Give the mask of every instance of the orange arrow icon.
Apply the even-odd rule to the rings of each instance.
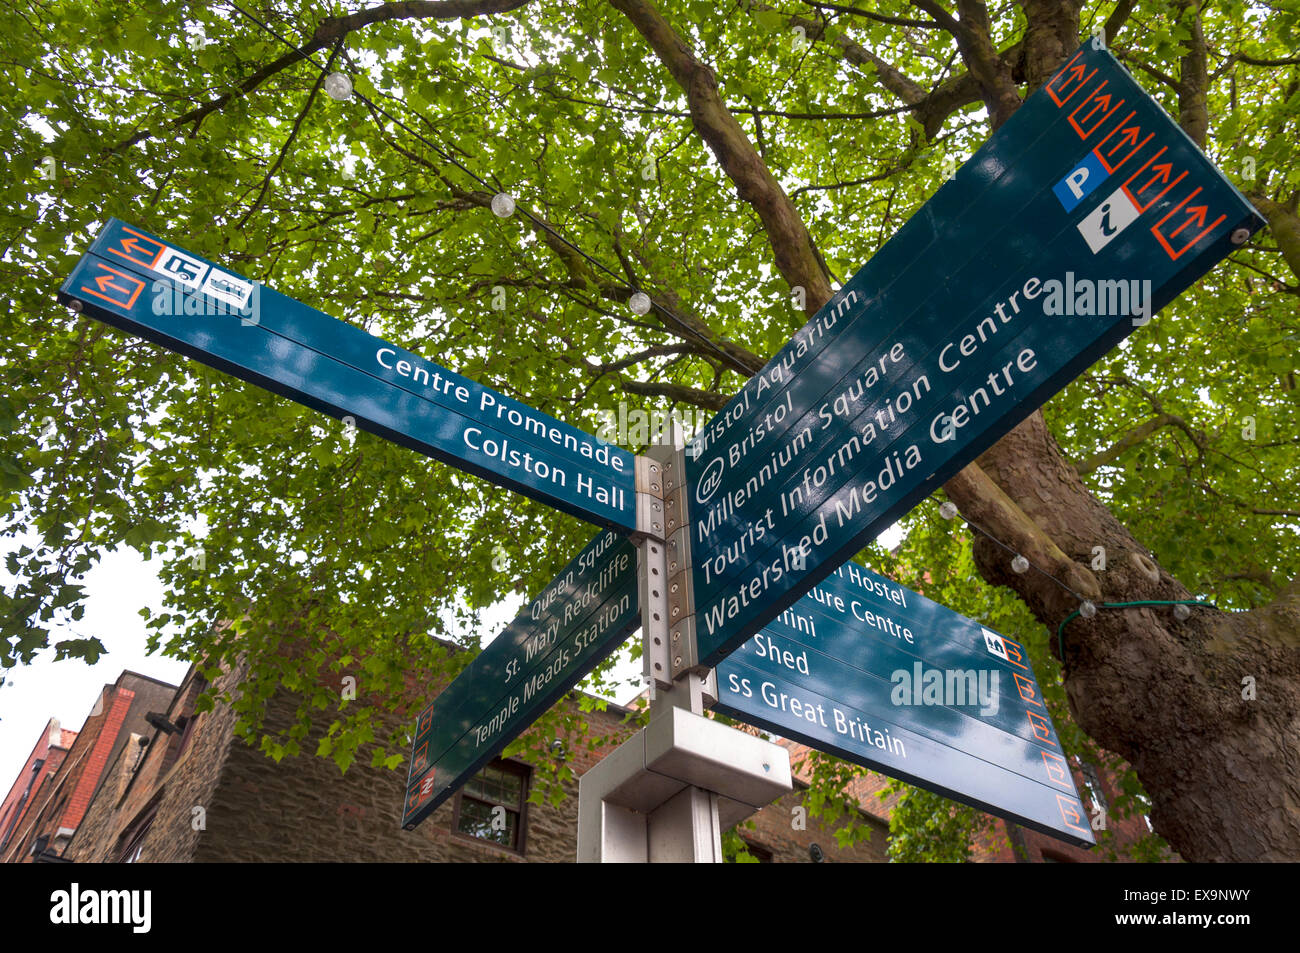
[[[1206,220],[1209,214],[1208,204],[1192,205],[1188,204],[1201,193],[1202,188],[1198,187],[1167,212],[1152,228],[1152,232],[1171,259],[1175,260],[1204,237],[1220,225],[1226,218],[1226,212],[1207,225]],[[1173,231],[1167,235],[1160,230],[1174,215],[1181,211],[1188,217]],[[1175,248],[1171,241],[1192,224],[1196,226],[1195,233],[1180,246]]]
[[[1125,103],[1121,98],[1112,105],[1113,98],[1112,93],[1102,93],[1109,80],[1103,80],[1089,95],[1076,106],[1068,119],[1081,139],[1085,140],[1089,138]],[[1091,103],[1091,107],[1082,117],[1078,116]],[[1093,117],[1100,113],[1100,117],[1093,121]]]
[[[1046,85],[1045,90],[1058,107],[1062,106],[1097,73],[1098,68],[1094,67],[1089,73],[1084,62],[1076,62],[1082,54],[1077,51],[1074,56]]]
[[[1142,130],[1140,124],[1132,121],[1136,118],[1136,110],[1131,110],[1098,144],[1095,149],[1098,158],[1107,169],[1113,173],[1144,148],[1154,136],[1154,132],[1149,133],[1139,141]],[[1104,156],[1101,150],[1113,137],[1116,141]],[[1114,157],[1123,150],[1127,150],[1119,159]]]
[[[1137,142],[1139,131],[1137,127],[1129,127],[1124,129],[1122,134],[1115,144],[1108,152],[1108,156],[1112,156],[1123,147],[1126,145],[1131,145]]]
[[[1189,218],[1172,233],[1168,236],[1172,239],[1194,222],[1200,227],[1204,225],[1206,217],[1208,213],[1208,206],[1204,205],[1197,206],[1189,206],[1184,211],[1189,214]]]
[[[1124,184],[1125,191],[1141,213],[1150,208],[1188,175],[1188,171],[1184,169],[1175,176],[1172,161],[1156,162],[1168,151],[1166,147],[1162,147],[1130,176]],[[1151,175],[1139,189],[1131,190],[1132,184],[1138,180],[1147,170],[1151,170]],[[1142,194],[1154,191],[1153,186],[1159,191],[1144,198]]]
[[[1138,194],[1144,191],[1156,182],[1164,183],[1168,183],[1172,175],[1173,167],[1171,162],[1153,164],[1150,168],[1154,173],[1150,179],[1141,187],[1137,190]]]
[[[110,252],[124,259],[147,268],[151,268],[155,265],[167,246],[140,233],[126,226],[122,226],[122,231],[129,233],[119,238],[120,248],[109,248]],[[133,253],[139,254],[141,257],[133,257]],[[148,243],[143,246],[141,242]]]
[[[129,311],[134,305],[145,284],[143,280],[105,264],[96,261],[96,267],[108,273],[94,276],[91,280],[95,283],[95,288],[83,285],[80,290]]]

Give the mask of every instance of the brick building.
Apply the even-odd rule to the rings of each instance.
[[[79,732],[64,732],[53,719],[14,786],[28,792],[20,808],[16,800],[0,841],[0,862],[17,863],[59,858],[101,789],[108,765],[136,757],[137,741],[149,728],[147,715],[166,706],[177,687],[135,672],[123,671],[114,684],[104,686]],[[42,746],[47,753],[44,766],[32,771]],[[60,736],[54,744],[55,729]]]
[[[195,715],[194,702],[206,684],[193,667],[149,731],[131,742],[144,753],[137,758],[124,748],[106,767],[104,783],[62,856],[72,861],[241,862],[273,861],[571,862],[576,858],[577,781],[562,784],[567,796],[557,805],[527,803],[533,768],[518,759],[497,760],[412,832],[399,827],[406,774],[355,762],[343,776],[331,759],[303,755],[276,762],[234,736],[235,717],[228,705]],[[832,835],[811,819],[797,823],[800,788],[760,813],[741,835],[757,859],[782,862],[811,860],[884,861],[888,820],[862,813],[875,832],[870,842],[839,850]],[[630,734],[629,710],[610,704],[606,710],[583,714],[591,736]],[[589,751],[575,744],[567,764],[578,778],[614,746]],[[286,693],[271,699],[267,726],[289,723],[297,700]],[[332,718],[323,712],[303,750],[312,750]],[[504,825],[492,826],[493,808],[504,808]],[[238,683],[239,672],[231,672],[223,681]],[[406,721],[390,715],[388,724]]]
[[[527,803],[535,769],[519,759],[497,760],[411,833],[400,828],[405,773],[355,762],[343,776],[331,759],[305,755],[276,762],[234,736],[236,715],[227,704],[196,714],[194,703],[207,684],[193,667],[177,689],[147,680],[156,691],[134,717],[122,706],[141,694],[140,676],[124,672],[62,760],[71,770],[45,774],[39,788],[55,794],[83,790],[90,782],[73,765],[78,752],[92,752],[97,769],[93,793],[75,817],[70,810],[47,812],[6,853],[6,860],[26,859],[33,837],[61,832],[43,847],[44,857],[83,862],[300,861],[570,862],[576,857],[577,781],[562,783],[566,796],[558,805]],[[796,789],[743,824],[737,830],[752,858],[774,862],[885,862],[892,800],[879,797],[887,779],[874,773],[858,779],[850,791],[871,839],[841,850],[834,835],[809,816],[798,768],[809,749],[789,742]],[[1099,856],[1000,820],[976,847],[974,859],[986,861],[1096,861]],[[593,752],[575,743],[566,763],[577,779],[632,731],[629,708],[612,706],[581,715],[586,735],[617,739]],[[289,724],[298,700],[284,692],[270,700],[268,729]],[[334,716],[322,711],[302,749],[311,752]],[[1123,823],[1139,826],[1120,835],[1124,842],[1146,831],[1138,817]],[[238,686],[242,672],[224,675],[219,687]],[[406,722],[398,715],[386,715],[386,726]]]
[[[26,817],[32,804],[37,801],[43,802],[48,795],[48,787],[76,738],[77,732],[61,728],[59,720],[50,718],[4,800],[0,805],[0,857]]]

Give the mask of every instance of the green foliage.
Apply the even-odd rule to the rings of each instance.
[[[749,852],[747,843],[737,828],[744,828],[753,829],[756,825],[751,821],[746,821],[723,833],[721,843],[724,861],[730,863],[759,863],[759,859]]]
[[[934,793],[899,782],[892,782],[880,797],[898,794],[890,813],[889,859],[894,862],[929,862],[950,863],[969,862],[972,858],[975,837],[988,831],[992,825],[990,817],[965,805],[958,804]]]
[[[0,15],[0,236],[7,297],[0,312],[0,533],[6,537],[6,582],[0,593],[0,669],[28,662],[54,639],[58,656],[100,657],[98,639],[61,636],[82,614],[82,579],[103,552],[125,545],[160,563],[167,609],[148,619],[153,649],[199,662],[212,678],[242,658],[251,674],[233,703],[240,731],[276,759],[299,754],[311,713],[328,708],[335,718],[315,754],[399,768],[407,738],[379,730],[375,705],[412,712],[422,687],[455,676],[474,652],[446,653],[437,637],[477,644],[480,610],[539,590],[590,536],[590,528],[328,418],[57,307],[53,293],[107,216],[123,217],[589,431],[620,404],[666,412],[669,400],[623,389],[630,380],[732,393],[742,378],[660,324],[636,319],[624,306],[631,279],[757,355],[772,354],[804,320],[774,269],[768,238],[696,133],[682,93],[631,26],[604,3],[535,4],[488,19],[390,21],[349,34],[339,61],[358,89],[437,148],[353,101],[311,95],[319,70],[299,61],[198,117],[178,118],[234,88],[288,50],[280,40],[223,5],[120,1],[8,4]],[[1262,606],[1300,569],[1300,537],[1295,528],[1300,393],[1296,386],[1296,277],[1268,236],[1251,243],[1047,406],[1049,425],[1071,459],[1086,461],[1159,412],[1179,419],[1088,474],[1089,485],[1182,581],[1225,608]],[[929,89],[961,66],[948,34],[836,14],[816,42],[798,46],[788,16],[813,16],[805,3],[720,7],[681,0],[660,6],[716,73],[722,96],[794,202],[838,279],[863,263],[942,182],[945,158],[965,159],[989,134],[981,106],[964,105],[928,140],[915,117],[898,108],[877,67],[844,59],[837,38],[852,39]],[[1296,0],[1261,7],[1233,1],[1204,11],[1212,55],[1210,153],[1244,190],[1283,199],[1300,188],[1297,70],[1232,60],[1291,57],[1300,45]],[[1067,752],[1105,763],[1071,719],[1045,631],[1009,593],[988,588],[976,575],[965,540],[924,505],[904,520],[907,537],[897,555],[869,551],[873,566],[1026,643]],[[1179,97],[1154,75],[1177,76],[1187,27],[1161,5],[1136,11],[1115,49],[1175,116]],[[980,823],[938,798],[903,793],[897,857],[961,860]],[[848,844],[865,828],[843,799],[857,769],[815,756],[809,798]],[[570,265],[521,214],[500,220],[475,199],[505,190],[614,273]],[[311,37],[326,7],[288,0],[259,7],[282,36]],[[515,750],[541,759],[551,740],[590,744],[567,715],[553,712]],[[302,700],[292,725],[267,725],[264,701],[285,685]],[[992,15],[1000,48],[1023,36],[1023,13],[1013,4]],[[534,794],[550,798],[573,772],[557,762]],[[358,678],[358,701],[342,703],[332,687],[344,673]],[[1084,29],[1114,7],[1088,2]],[[1120,784],[1133,806],[1142,794],[1129,773]],[[496,46],[488,26],[508,26],[510,44]],[[913,7],[887,1],[881,11],[915,17]],[[506,550],[505,570],[492,569],[497,544]]]

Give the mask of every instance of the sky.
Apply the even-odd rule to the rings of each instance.
[[[51,716],[59,719],[62,727],[79,730],[95,703],[101,687],[113,683],[124,668],[177,685],[187,670],[188,664],[146,652],[146,622],[138,613],[144,606],[162,610],[163,587],[152,566],[132,550],[124,549],[105,555],[86,577],[86,613],[78,623],[51,632],[50,643],[74,636],[98,637],[108,650],[93,667],[79,658],[53,662],[54,648],[40,652],[29,667],[20,664],[7,672],[4,686],[0,686],[0,797],[8,791]],[[6,540],[6,551],[18,548],[19,540]],[[0,571],[7,586],[13,578]]]

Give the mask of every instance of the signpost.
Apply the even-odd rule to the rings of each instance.
[[[596,524],[628,531],[635,528],[633,455],[396,346],[114,219],[106,226],[59,292],[60,301],[99,319],[335,417],[351,417],[359,427]]]
[[[608,531],[599,534],[425,710],[418,718],[402,825],[409,830],[425,818],[624,641],[640,622],[636,549],[628,540]]]
[[[720,710],[1080,845],[1093,843],[1063,754],[1020,645],[846,561],[1264,225],[1258,214],[1106,51],[1083,46],[706,426],[689,447],[638,457],[122,222],[112,219],[60,290],[59,300],[80,311],[606,528],[419,717],[402,824],[410,830],[571,688],[640,622],[654,702],[648,727],[590,775],[579,840],[582,856],[718,858],[720,818],[736,819],[790,787],[782,753],[733,731],[719,736],[701,714],[715,664]]]
[[[718,711],[1082,847],[1096,842],[1027,656],[1020,644],[852,562],[842,565],[717,666]]]
[[[1082,47],[711,421],[688,448],[691,568],[682,578],[691,588],[694,619],[680,628],[697,640],[700,664],[715,665],[1175,297],[1263,224],[1258,214],[1109,54],[1089,45]]]

